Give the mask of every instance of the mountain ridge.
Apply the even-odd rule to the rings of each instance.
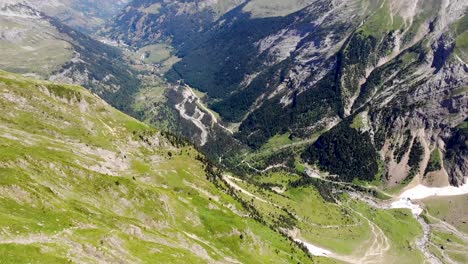
[[[385,181],[391,186],[418,175],[424,181],[428,158],[422,158],[435,146],[444,153],[452,152],[444,147],[451,136],[457,134],[457,126],[464,124],[468,111],[463,107],[467,94],[462,92],[456,96],[443,99],[434,95],[436,86],[441,86],[439,93],[452,94],[466,86],[466,59],[462,58],[466,33],[465,21],[467,5],[462,1],[445,1],[438,3],[428,0],[410,3],[402,1],[310,1],[306,7],[286,16],[252,17],[244,11],[246,2],[227,12],[217,20],[205,22],[196,38],[186,34],[175,35],[173,44],[180,59],[166,75],[172,83],[181,79],[192,87],[208,94],[205,103],[220,116],[223,122],[240,124],[235,137],[257,151],[273,137],[289,134],[293,138],[307,140],[316,133],[323,133],[342,120],[366,121],[353,129],[369,133],[365,140],[380,154],[372,160],[385,162]],[[124,13],[114,23],[114,37],[143,45],[160,41],[167,42],[163,29],[139,19],[139,13]],[[448,183],[459,185],[464,183],[466,154],[445,159],[444,171],[440,175]],[[118,35],[125,27],[130,28],[133,23],[119,19],[126,15],[133,16],[133,22],[140,21],[141,32],[149,32],[153,29],[162,30],[161,34],[142,34],[138,37]],[[424,153],[409,166],[408,162],[414,138],[424,142]],[[411,131],[411,142],[405,143],[405,130]],[[144,5],[158,1],[144,1],[133,4]],[[162,13],[153,15],[155,22]]]
[[[0,135],[0,199],[1,215],[0,248],[3,263],[20,263],[34,261],[46,261],[50,263],[67,263],[71,261],[79,263],[150,263],[157,260],[179,263],[190,261],[195,263],[218,262],[230,263],[245,262],[294,262],[312,263],[311,259],[295,244],[284,243],[284,237],[249,217],[243,206],[209,181],[210,173],[217,173],[194,148],[179,138],[156,130],[114,109],[97,96],[81,87],[34,80],[0,71],[0,107],[6,114],[1,116]]]

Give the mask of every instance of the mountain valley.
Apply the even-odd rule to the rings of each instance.
[[[462,0],[420,1],[384,0],[269,0],[165,0],[101,1],[75,0],[34,1],[0,0],[0,140],[0,256],[0,263],[410,263],[468,263],[468,3]]]

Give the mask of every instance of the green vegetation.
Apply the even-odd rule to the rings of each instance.
[[[455,25],[455,34],[457,35],[456,40],[455,46],[456,48],[456,54],[461,57],[461,58],[466,59],[468,58],[468,15],[465,14],[462,19],[459,20]]]
[[[313,2],[312,0],[291,0],[287,1],[277,0],[254,0],[249,2],[243,9],[244,12],[250,13],[252,17],[257,18],[271,17],[280,16],[284,16],[298,11]]]
[[[2,59],[0,62],[0,69],[21,73],[35,73],[44,78],[57,71],[67,62],[73,58],[72,46],[66,41],[61,39],[60,34],[53,26],[47,24],[43,25],[40,31],[31,24],[22,24],[16,21],[2,16],[0,19],[0,31],[5,32],[13,31],[17,30],[22,32],[23,37],[15,39],[15,42],[5,38],[0,39],[0,56]]]
[[[288,133],[281,135],[277,135],[269,139],[267,143],[261,147],[263,148],[261,149],[270,149],[280,147],[293,143],[293,140],[291,140],[291,135]]]
[[[441,153],[439,149],[437,148],[432,151],[429,162],[426,169],[426,174],[430,172],[437,171],[441,169],[442,169],[442,162]]]
[[[105,262],[152,263],[156,261],[175,263],[180,262],[198,263],[235,261],[253,263],[310,263],[314,262],[295,243],[285,243],[285,237],[246,215],[248,211],[242,204],[220,190],[206,179],[212,179],[213,166],[192,147],[175,136],[157,131],[119,112],[83,88],[30,80],[18,75],[0,72],[0,110],[5,114],[0,117],[0,164],[0,252],[3,263],[92,263],[99,259]]]
[[[256,175],[244,181],[236,180],[235,184],[244,190],[243,192],[236,190],[231,190],[238,198],[254,206],[256,217],[267,224],[284,232],[296,230],[302,239],[317,246],[332,250],[336,255],[358,259],[375,246],[372,242],[376,239],[382,243],[387,239],[389,251],[380,254],[379,256],[392,263],[423,263],[423,255],[416,250],[415,239],[422,235],[422,229],[417,221],[408,210],[385,210],[372,208],[367,204],[354,199],[339,191],[348,188],[341,184],[327,182],[311,178],[303,178],[297,175],[283,172],[274,172],[269,174]]]
[[[409,155],[408,166],[410,167],[410,171],[408,176],[404,181],[404,183],[409,183],[419,171],[420,167],[420,164],[423,158],[424,150],[418,138],[415,138]]]
[[[439,257],[440,261],[446,262],[465,263],[468,259],[468,257],[466,253],[468,249],[468,242],[465,238],[468,231],[467,217],[465,211],[468,195],[459,195],[461,196],[443,197],[433,197],[422,200],[427,210],[424,216],[427,223],[431,226],[430,241],[430,249],[432,253]]]
[[[140,56],[140,58],[142,58],[144,62],[151,64],[161,64],[171,58],[174,51],[172,47],[170,45],[166,44],[154,44],[156,45],[152,45],[146,46],[138,50],[136,54]]]
[[[31,245],[5,244],[0,244],[0,254],[2,258],[1,262],[5,264],[30,263],[32,264],[47,263],[53,264],[66,263],[68,262],[67,258],[54,256],[54,252],[45,252],[39,246]],[[27,252],[27,254],[24,253]]]
[[[385,234],[391,242],[390,246],[391,250],[386,261],[398,263],[424,263],[424,258],[421,252],[416,251],[415,239],[420,237],[423,233],[421,226],[413,216],[409,210],[393,209],[389,210],[373,209],[366,207],[364,203],[352,201],[350,204],[371,221],[375,223]]]
[[[312,164],[317,163],[323,171],[327,171],[333,174],[339,175],[340,179],[350,182],[356,178],[362,180],[370,181],[374,180],[379,169],[377,161],[379,157],[370,140],[368,132],[362,133],[350,127],[349,122],[342,122],[342,123],[323,135],[302,154],[303,159]]]
[[[444,229],[442,224],[441,226],[436,225],[432,225],[432,231],[430,235],[430,248],[431,252],[444,262],[459,263],[465,263],[468,259],[466,252],[468,248],[468,243],[451,231]]]
[[[351,128],[353,128],[357,130],[361,129],[365,127],[365,124],[363,120],[365,118],[362,116],[368,113],[366,112],[359,114],[353,119],[352,125],[351,123]]]
[[[463,232],[468,233],[468,223],[466,217],[467,217],[464,213],[466,209],[466,202],[468,198],[468,195],[459,195],[461,196],[447,197],[436,197],[428,198],[423,201],[427,208],[428,214],[436,218],[444,221],[455,227]]]
[[[368,36],[372,35],[379,39],[383,34],[390,31],[400,29],[404,24],[403,18],[399,16],[393,16],[392,12],[390,8],[391,3],[385,2],[382,6],[378,8],[360,29],[364,34]]]

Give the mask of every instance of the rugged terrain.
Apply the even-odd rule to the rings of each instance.
[[[424,258],[422,251],[430,242],[421,239],[424,231],[408,209],[390,209],[391,200],[379,200],[373,196],[385,195],[359,186],[333,182],[320,177],[276,172],[260,174],[246,181],[218,169],[186,142],[175,136],[160,132],[118,111],[82,87],[35,80],[0,71],[0,105],[2,112],[0,131],[0,201],[1,213],[0,249],[3,263],[24,263],[41,261],[51,263],[150,263],[154,261],[206,263],[334,263],[338,261],[356,263],[420,263]],[[435,202],[428,202],[433,221],[453,214],[446,211],[442,217]],[[464,243],[465,235],[451,231],[450,235],[455,243]],[[447,241],[454,248],[450,256],[454,258],[461,247]],[[463,230],[464,223],[446,220]],[[434,246],[442,242],[434,237]]]
[[[137,47],[158,43],[174,47],[173,53],[181,58],[166,75],[172,83],[181,80],[208,95],[202,100],[218,115],[216,122],[230,128],[235,138],[253,150],[264,148],[273,139],[280,137],[310,145],[318,135],[324,134],[318,142],[308,147],[302,155],[303,159],[350,181],[361,173],[360,179],[373,180],[380,170],[386,185],[391,187],[410,182],[415,176],[427,184],[442,185],[461,185],[468,173],[466,148],[467,88],[467,21],[465,1],[415,1],[411,3],[396,0],[348,1],[294,1],[285,5],[275,1],[248,1],[241,3],[233,1],[174,1],[170,2],[154,1],[134,1],[115,20],[108,30],[110,37]],[[205,138],[205,130],[196,125],[188,131],[192,138]],[[208,142],[226,139],[218,132],[208,133]],[[367,153],[357,161],[353,161],[352,154],[358,152]],[[184,19],[190,20],[181,31],[175,28]],[[339,138],[346,134],[354,135],[351,139],[345,140]],[[197,139],[197,143],[203,146],[206,140]],[[333,141],[340,142],[340,150],[335,147]],[[224,152],[217,156],[231,155]]]
[[[153,263],[154,259],[164,262],[221,263],[283,263],[312,262],[300,248],[269,228],[252,219],[240,203],[208,181],[212,172],[199,153],[183,141],[173,136],[161,133],[116,110],[97,97],[81,87],[31,80],[18,75],[0,72],[0,106],[2,113],[0,127],[0,205],[0,250],[3,263],[125,263]]]
[[[0,69],[16,73],[0,72],[0,182],[0,263],[150,263],[154,262],[187,263],[466,263],[468,259],[467,210],[468,136],[468,26],[466,1],[338,0],[240,0],[28,1],[6,0],[0,2]]]
[[[133,94],[139,87],[139,81],[135,73],[128,65],[125,58],[120,50],[106,45],[82,33],[39,11],[36,7],[40,7],[39,2],[32,5],[25,3],[2,3],[0,5],[0,53],[1,59],[0,68],[7,71],[30,75],[43,79],[83,85],[99,95],[120,109],[132,112],[128,106]]]
[[[65,24],[86,33],[95,33],[104,26],[107,20],[110,19],[124,8],[129,1],[130,0],[103,0],[99,1],[85,0],[2,0],[2,3],[9,4],[14,4],[23,3],[43,12],[52,17],[54,17]]]

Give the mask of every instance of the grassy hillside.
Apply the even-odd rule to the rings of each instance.
[[[4,16],[0,16],[0,33],[10,36],[15,34],[19,34],[11,40],[8,37],[0,39],[0,56],[2,59],[0,62],[0,68],[8,71],[22,73],[34,73],[40,76],[49,76],[54,72],[60,70],[61,66],[72,59],[73,56],[72,45],[58,37],[60,34],[57,29],[44,23],[34,24],[36,23],[24,23],[24,20],[20,20],[15,18]]]
[[[239,202],[219,190],[207,180],[204,164],[196,159],[199,155],[194,149],[173,137],[162,134],[112,108],[97,97],[81,87],[29,80],[18,75],[0,72],[0,148],[0,252],[2,263],[130,263],[188,263],[222,262],[269,263],[306,263],[313,262],[294,243],[249,217]]]
[[[132,99],[140,85],[136,72],[130,69],[127,59],[119,49],[108,46],[62,23],[57,19],[46,16],[27,4],[6,5],[5,11],[0,14],[0,55],[2,59],[0,63],[0,69],[10,72],[33,75],[43,79],[66,83],[80,84],[98,94],[109,103],[121,110],[136,116],[131,107]]]
[[[242,180],[227,176],[225,178],[234,188],[234,193],[241,199],[255,207],[257,211],[257,217],[268,224],[298,239],[329,250],[332,258],[351,263],[364,263],[368,261],[372,263],[424,263],[423,256],[417,248],[415,242],[422,234],[422,228],[410,212],[406,210],[394,209],[388,210],[375,207],[360,198],[364,197],[353,192],[349,194],[344,190],[351,190],[349,185],[333,183],[282,172],[272,172],[254,176],[246,180]]]
[[[468,257],[466,253],[468,250],[468,240],[467,236],[468,230],[468,217],[466,214],[466,203],[468,200],[468,195],[459,195],[461,196],[443,197],[433,197],[423,200],[423,202],[426,207],[425,216],[426,220],[431,227],[430,240],[430,250],[445,263],[465,263],[468,261]]]
[[[256,18],[263,17],[267,17],[284,16],[290,14],[299,10],[305,7],[313,2],[312,0],[291,0],[287,1],[275,0],[254,0],[248,2],[242,10],[251,14],[251,16]]]

